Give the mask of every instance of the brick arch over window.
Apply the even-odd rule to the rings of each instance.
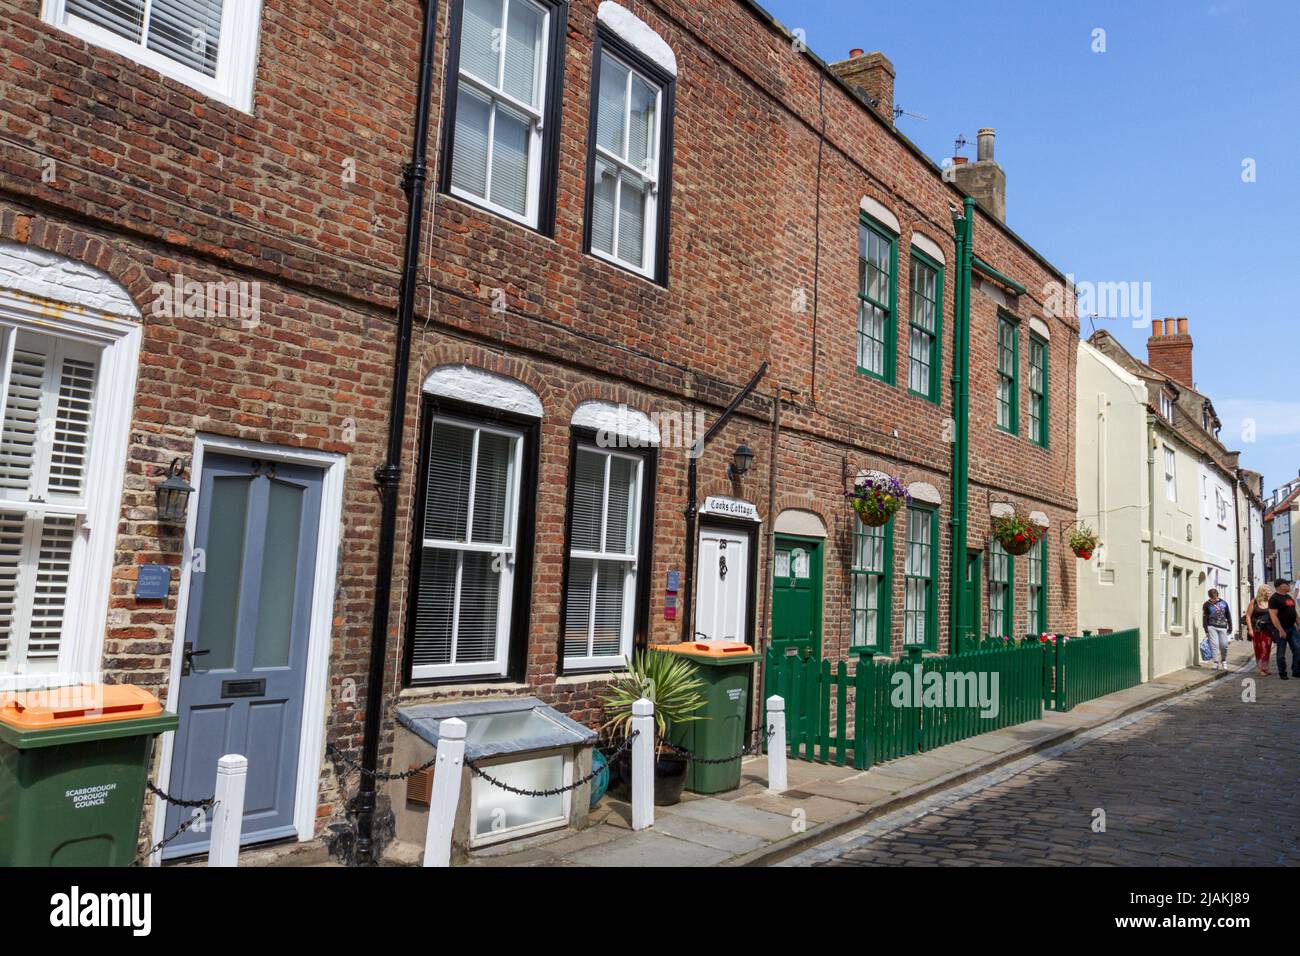
[[[87,237],[85,233],[38,217],[6,213],[0,216],[0,240],[6,240],[27,249],[64,257],[72,265],[97,271],[122,290],[132,304],[132,309],[108,311],[107,314],[138,319],[147,314],[153,297],[154,281],[142,265],[116,248],[94,237]],[[8,285],[0,276],[0,286]],[[72,301],[64,297],[59,301]]]
[[[564,392],[553,386],[527,361],[506,356],[484,347],[459,343],[443,342],[420,352],[420,360],[423,371],[421,382],[440,367],[462,365],[514,380],[525,386],[537,396],[543,407],[543,420],[547,421],[560,413]]]

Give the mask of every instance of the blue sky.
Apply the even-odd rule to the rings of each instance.
[[[1300,63],[1293,44],[1300,35],[1300,4],[1292,0],[997,0],[903,4],[856,0],[759,0],[790,29],[804,29],[809,47],[828,62],[845,58],[853,46],[886,52],[897,69],[895,104],[928,119],[900,118],[898,127],[938,162],[951,155],[959,133],[972,143],[963,153],[973,159],[976,130],[985,125],[997,128],[997,157],[1008,175],[1008,224],[1063,271],[1082,281],[1150,284],[1150,317],[1189,316],[1195,346],[1196,385],[1213,399],[1224,423],[1223,440],[1243,452],[1243,465],[1264,472],[1268,491],[1300,472],[1300,327],[1289,283],[1300,275]],[[1099,321],[1141,359],[1146,355],[1147,330],[1136,330],[1132,317]],[[1095,30],[1104,30],[1105,52],[1093,52]],[[1253,160],[1255,182],[1242,181],[1245,161]],[[1253,421],[1256,440],[1243,428]]]

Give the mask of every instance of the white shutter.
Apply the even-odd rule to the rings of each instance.
[[[43,519],[32,599],[31,622],[27,645],[27,658],[29,669],[40,669],[40,662],[46,662],[51,670],[57,662],[64,615],[69,593],[72,551],[76,530],[76,519],[71,517],[48,515]]]
[[[31,486],[35,466],[47,361],[46,352],[33,350],[31,338],[23,336],[23,341],[15,348],[4,405],[3,435],[0,439],[0,497],[15,501],[27,502],[37,490]]]
[[[223,0],[152,0],[149,17],[147,47],[174,61],[215,79],[221,34]]]
[[[64,357],[59,365],[58,393],[53,438],[47,483],[48,493],[52,495],[68,495],[78,499],[82,498],[89,455],[96,371],[96,363],[72,357]]]
[[[139,42],[144,18],[145,0],[67,0],[66,13],[83,18],[93,24],[128,40]]]
[[[19,595],[19,577],[25,529],[25,520],[22,514],[0,512],[0,664],[12,664],[15,640],[19,636],[16,632]]]

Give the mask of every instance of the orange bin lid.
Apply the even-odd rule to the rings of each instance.
[[[98,724],[122,720],[155,717],[162,713],[162,705],[151,693],[133,685],[82,685],[13,693],[0,694],[0,721],[21,730],[41,730]]]
[[[745,655],[752,655],[754,652],[752,647],[741,642],[717,640],[651,645],[651,649],[655,650],[692,656],[721,659],[732,656]]]

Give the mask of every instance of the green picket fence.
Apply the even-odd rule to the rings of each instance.
[[[804,760],[867,769],[876,763],[896,759],[1041,717],[1043,702],[1043,648],[1035,643],[1016,644],[994,641],[951,657],[860,660],[853,665],[805,656],[788,656],[770,652],[765,663],[765,694],[779,694],[786,701],[787,743],[790,756]]]
[[[1043,686],[1045,707],[1061,712],[1069,711],[1084,702],[1141,684],[1140,645],[1142,633],[1136,629],[1104,635],[1087,635],[1045,646]]]

